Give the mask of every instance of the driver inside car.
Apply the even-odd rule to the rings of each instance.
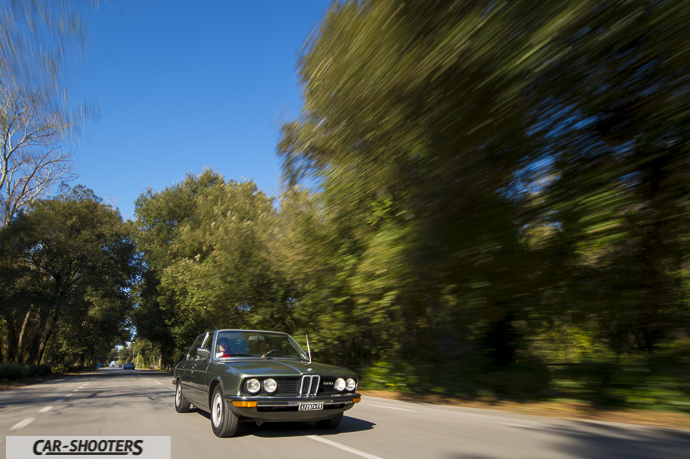
[[[228,338],[220,338],[217,343],[217,347],[216,358],[225,357],[231,357],[231,354],[229,352],[229,343],[227,339]]]
[[[257,353],[261,354],[261,358],[265,358],[267,353],[269,350],[269,344],[267,340],[264,340],[259,342],[258,348],[259,352]]]

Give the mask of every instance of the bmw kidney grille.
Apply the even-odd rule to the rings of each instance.
[[[314,396],[317,394],[320,380],[320,375],[303,375],[301,381],[299,395],[304,396]]]

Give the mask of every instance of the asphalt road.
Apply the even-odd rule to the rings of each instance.
[[[260,427],[253,423],[242,423],[236,437],[224,439],[213,436],[209,415],[200,411],[180,414],[174,411],[174,392],[171,375],[142,370],[103,369],[97,372],[68,377],[41,384],[0,392],[0,451],[5,455],[5,436],[171,436],[173,458],[223,457],[270,458],[415,458],[482,459],[493,458],[690,458],[690,431],[647,427],[613,423],[561,420],[485,410],[404,402],[364,396],[360,404],[349,410],[337,430],[321,430],[312,423],[265,424]]]

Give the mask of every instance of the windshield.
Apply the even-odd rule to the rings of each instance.
[[[270,359],[275,358],[290,358],[307,360],[307,356],[289,335],[277,333],[254,331],[219,331],[217,337],[214,358],[247,357],[257,357]]]

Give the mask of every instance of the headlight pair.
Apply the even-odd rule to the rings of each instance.
[[[339,392],[341,392],[346,389],[349,391],[353,391],[356,387],[356,383],[353,378],[348,378],[347,381],[342,378],[338,378],[335,382],[334,384],[334,388]]]
[[[255,394],[259,392],[261,388],[261,382],[257,379],[253,378],[246,381],[246,390],[252,394]],[[275,392],[277,389],[277,382],[273,378],[269,378],[263,381],[263,387],[266,392],[270,394]]]

